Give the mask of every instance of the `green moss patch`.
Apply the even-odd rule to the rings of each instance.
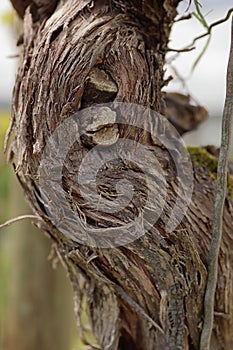
[[[205,175],[205,174],[215,181],[216,181],[217,177],[218,158],[213,155],[206,150],[205,148],[197,147],[187,147],[188,152],[189,152],[194,164],[198,167],[204,168],[206,172],[202,174]],[[233,176],[231,176],[228,170],[227,178],[228,182],[227,187],[228,196],[233,199]]]

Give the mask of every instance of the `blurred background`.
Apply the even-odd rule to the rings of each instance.
[[[84,348],[77,335],[73,311],[72,292],[66,273],[60,265],[54,270],[48,258],[51,250],[51,242],[33,226],[29,219],[0,230],[0,350],[80,350]],[[184,93],[190,93],[197,102],[205,106],[209,112],[209,119],[205,122],[195,131],[185,136],[185,142],[189,145],[204,145],[211,144],[219,146],[220,142],[220,127],[225,95],[226,74],[230,43],[230,20],[214,28],[207,50],[192,73],[192,67],[206,45],[208,37],[202,39],[196,43],[196,50],[178,54],[172,51],[168,53],[167,58],[166,76],[173,75],[173,79],[164,90],[171,91],[178,91]],[[6,158],[3,152],[4,135],[9,124],[10,114],[11,95],[16,72],[18,51],[16,44],[21,29],[8,0],[1,0],[0,5],[0,224],[8,219],[19,215],[31,213],[17,182],[11,168],[6,162]],[[175,49],[182,49],[191,43],[194,37],[205,32],[204,26],[195,17],[185,21],[178,21],[173,28],[171,40],[169,47]],[[224,17],[232,5],[232,0],[209,0],[208,3],[203,0],[201,10],[205,20],[209,24]],[[179,9],[179,17],[186,14],[189,1],[181,1]],[[191,10],[196,11],[192,4]]]

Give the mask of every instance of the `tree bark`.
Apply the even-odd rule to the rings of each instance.
[[[161,114],[167,113],[161,89],[164,85],[164,63],[171,28],[179,0],[117,1],[70,0],[58,2],[54,14],[31,14],[29,7],[24,14],[24,40],[21,63],[16,80],[13,97],[12,126],[15,135],[10,150],[10,158],[14,163],[18,178],[34,210],[44,220],[39,226],[49,234],[56,244],[57,252],[69,272],[76,298],[76,312],[80,319],[82,300],[86,294],[86,306],[93,332],[101,349],[147,349],[198,349],[203,317],[203,298],[205,289],[207,258],[211,236],[212,210],[214,198],[216,169],[206,167],[216,163],[216,158],[206,151],[203,165],[203,153],[192,150],[194,188],[189,206],[182,220],[170,231],[166,229],[177,197],[181,196],[173,157],[178,153],[178,163],[183,164],[187,156],[179,150],[180,145],[173,132],[164,130],[165,115],[162,119],[138,112],[137,106],[131,105],[135,114],[130,116],[127,103],[132,103],[150,108]],[[99,110],[99,116],[94,121],[91,108],[78,125],[82,134],[79,141],[72,143],[72,128],[68,133],[55,136],[62,145],[64,141],[70,146],[62,168],[62,189],[71,208],[79,217],[77,223],[67,234],[55,224],[48,213],[49,203],[41,193],[40,180],[40,166],[51,135],[76,112],[101,103],[111,103]],[[119,211],[103,212],[97,208],[90,210],[91,204],[84,201],[75,177],[86,155],[95,168],[99,154],[105,145],[113,148],[118,139],[134,141],[147,149],[146,153],[139,156],[137,165],[133,160],[119,159],[115,162],[111,161],[98,173],[97,189],[99,194],[109,199],[110,208],[116,195],[116,183],[124,178],[131,182],[135,192],[129,204]],[[224,213],[224,229],[219,262],[219,276],[215,304],[215,326],[212,338],[211,349],[230,349],[233,345],[231,334],[233,319],[233,257],[231,249],[233,243],[232,228],[232,179],[229,173],[228,195]],[[166,199],[161,213],[151,226],[150,223],[160,210],[162,199],[160,192],[164,178],[166,183]],[[126,234],[126,240],[139,229],[139,237],[124,245],[115,243]],[[117,234],[112,248],[106,243],[110,229]],[[62,212],[63,201],[56,204],[63,225],[66,221],[66,213]],[[115,102],[124,102],[121,123],[117,122],[116,111],[121,108]],[[148,172],[147,182],[140,172],[141,160],[146,164]],[[171,146],[166,147],[156,135],[163,133]],[[79,230],[84,228],[89,240],[82,242]],[[90,152],[97,144],[103,147],[96,153]],[[148,198],[153,198],[148,209],[147,204]],[[159,167],[152,166],[156,160]],[[96,244],[97,236],[101,245]],[[51,142],[51,148],[57,148]]]

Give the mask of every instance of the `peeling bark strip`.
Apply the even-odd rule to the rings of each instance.
[[[11,145],[10,156],[14,163],[17,175],[34,210],[44,221],[39,226],[47,232],[56,243],[58,253],[68,271],[74,288],[77,316],[81,315],[82,301],[85,295],[87,312],[97,341],[101,348],[113,350],[198,349],[203,317],[203,299],[206,280],[206,259],[211,237],[212,214],[215,186],[215,179],[204,166],[193,162],[194,174],[194,190],[191,204],[183,220],[173,232],[168,233],[165,228],[179,191],[176,169],[170,152],[144,128],[127,127],[129,116],[125,112],[125,125],[118,125],[113,113],[105,116],[110,122],[106,127],[99,121],[81,125],[85,131],[83,137],[73,144],[66,157],[63,170],[63,187],[72,209],[84,215],[87,223],[93,227],[109,227],[109,223],[125,223],[138,217],[138,208],[142,208],[148,193],[148,188],[156,188],[155,177],[164,174],[167,186],[166,203],[160,216],[154,226],[137,240],[127,245],[108,249],[99,249],[75,243],[55,227],[47,216],[47,209],[40,193],[38,173],[42,155],[49,138],[59,125],[84,107],[90,107],[97,103],[117,101],[135,103],[151,108],[161,113],[165,110],[161,90],[163,83],[163,66],[171,27],[179,0],[121,1],[80,0],[58,1],[54,13],[43,11],[50,2],[41,0],[41,10],[32,11],[34,0],[26,10],[25,1],[12,1],[15,7],[24,18],[24,41],[21,60],[13,95],[12,114],[12,130],[15,136]],[[109,215],[88,210],[82,202],[75,176],[79,170],[80,163],[92,148],[104,140],[114,142],[118,137],[132,140],[151,148],[151,154],[159,163],[160,169],[155,168],[144,182],[139,178],[140,168],[137,164],[120,160],[106,165],[105,176],[98,178],[98,191],[103,192],[113,201],[116,196],[117,181],[124,175],[138,191],[131,204],[119,212]],[[219,274],[215,304],[215,325],[210,349],[220,350],[233,348],[231,332],[233,324],[233,236],[232,231],[233,201],[228,196],[224,210],[223,239],[220,251]],[[151,121],[151,129],[160,127]],[[151,215],[156,215],[156,208],[151,208]],[[180,151],[173,149],[174,154]],[[64,137],[69,138],[69,132]]]

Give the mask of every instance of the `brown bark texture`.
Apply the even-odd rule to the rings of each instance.
[[[22,1],[12,0],[13,5],[24,19],[24,40],[19,68],[13,93],[10,158],[13,162],[17,176],[33,209],[42,219],[39,225],[55,242],[57,253],[66,267],[73,285],[75,296],[75,307],[80,327],[82,322],[82,308],[84,303],[98,348],[115,350],[198,349],[203,318],[203,302],[207,271],[207,258],[211,236],[212,212],[216,182],[215,176],[193,158],[191,164],[192,174],[185,174],[181,180],[186,193],[180,192],[176,164],[185,168],[189,155],[182,148],[173,130],[164,127],[166,118],[182,133],[191,129],[206,117],[206,111],[201,107],[190,106],[188,99],[177,95],[163,95],[165,55],[168,49],[169,36],[179,0],[138,0],[130,1],[98,0]],[[232,222],[233,215],[232,198],[228,192],[224,213],[223,237],[219,260],[219,273],[215,305],[215,319],[211,345],[214,350],[232,349],[233,345],[232,329],[233,325],[233,245]],[[40,166],[46,152],[50,163],[59,156],[63,159],[61,192],[54,191],[51,197],[41,191]],[[111,159],[101,167],[96,177],[96,184],[92,183],[91,171],[102,161],[101,152],[114,148],[119,140],[130,140],[124,144],[126,150],[131,148],[130,157]],[[76,177],[86,155],[93,166],[89,172],[84,170],[89,201],[85,201]],[[129,203],[119,210],[114,210],[114,202],[117,198],[117,184],[121,181],[124,197],[130,197]],[[88,108],[89,113],[81,114],[77,122],[72,122],[65,133],[54,133],[77,112]],[[109,210],[102,210],[97,206],[93,209],[93,190],[109,202]],[[189,117],[183,124],[179,113],[176,119],[172,101],[180,105]],[[78,221],[70,220],[70,230],[66,224],[67,212],[63,210],[65,199]],[[191,198],[183,217],[179,220],[183,208],[180,201],[188,193]],[[59,224],[51,219],[51,204],[59,217]],[[75,128],[80,136],[75,143],[71,135]],[[139,109],[138,105],[155,110],[155,114]],[[69,146],[65,155],[56,145]],[[141,163],[146,164],[147,180],[141,170]],[[134,190],[132,197],[128,194],[129,181]],[[103,104],[96,116],[96,104]],[[166,196],[160,195],[165,182]],[[191,176],[193,188],[188,185]],[[210,154],[212,162],[217,158]],[[178,210],[172,215],[177,203]],[[167,229],[169,222],[173,230]],[[134,147],[137,155],[135,162]]]

